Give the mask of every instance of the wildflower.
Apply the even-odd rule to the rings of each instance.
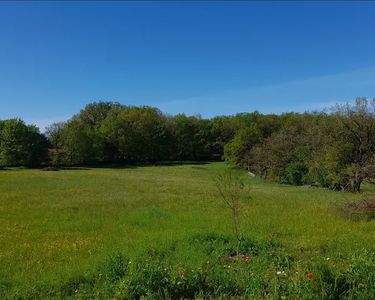
[[[310,272],[307,276],[308,279],[310,280],[314,278],[314,275],[311,273]]]
[[[281,276],[286,276],[286,275],[285,271],[278,271],[277,270],[276,275],[280,276],[283,275]]]

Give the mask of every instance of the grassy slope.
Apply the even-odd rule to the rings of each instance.
[[[217,233],[232,234],[231,217],[220,199],[215,197],[215,190],[212,180],[213,175],[225,167],[221,162],[204,165],[163,166],[116,169],[65,170],[57,172],[45,172],[38,170],[14,170],[0,171],[0,277],[3,285],[10,284],[20,286],[41,283],[49,284],[89,270],[111,253],[119,249],[132,256],[151,246],[187,238],[198,233]],[[330,258],[333,264],[340,264],[353,253],[363,248],[373,248],[374,240],[375,222],[354,222],[344,219],[337,214],[334,208],[337,203],[358,199],[363,196],[317,189],[273,184],[245,177],[252,186],[252,199],[245,205],[242,227],[245,235],[251,239],[279,241],[303,261]],[[194,259],[194,254],[182,251],[180,260]]]

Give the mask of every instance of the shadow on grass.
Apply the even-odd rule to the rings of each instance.
[[[110,163],[92,164],[78,165],[66,166],[54,167],[47,165],[36,167],[13,166],[7,167],[0,167],[0,171],[15,171],[30,170],[53,171],[65,170],[74,171],[78,171],[94,169],[132,169],[144,167],[159,166],[169,167],[187,165],[201,166],[209,164],[209,163],[218,162],[217,160],[214,161],[162,161],[158,162],[130,163]]]
[[[38,168],[34,168],[20,167],[0,167],[0,172],[5,171],[19,171],[31,169],[36,169]]]
[[[202,165],[206,165],[213,162],[218,162],[216,161],[160,161],[162,162],[147,163],[119,164],[121,163],[115,164],[114,163],[108,164],[105,163],[101,164],[89,164],[85,165],[65,166],[61,166],[52,171],[61,170],[79,170],[102,169],[132,169],[144,167],[157,166],[172,166],[193,165],[197,166]],[[44,168],[40,168],[38,169],[45,170],[51,167],[46,167]]]

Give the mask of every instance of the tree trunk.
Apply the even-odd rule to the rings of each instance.
[[[363,180],[359,175],[359,174],[356,173],[354,178],[353,180],[352,187],[352,191],[356,193],[359,193],[360,191],[361,184]]]

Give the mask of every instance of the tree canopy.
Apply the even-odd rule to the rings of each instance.
[[[298,185],[307,184],[314,184],[334,189],[358,192],[363,182],[375,182],[375,101],[364,98],[358,98],[355,103],[336,106],[331,112],[297,113],[289,113],[278,115],[265,115],[258,112],[242,113],[231,116],[219,116],[209,119],[181,114],[171,116],[163,113],[157,108],[146,106],[128,106],[113,102],[99,102],[89,104],[68,121],[52,124],[47,129],[43,136],[35,126],[28,126],[22,120],[16,119],[0,121],[0,166],[36,166],[42,164],[67,165],[102,164],[152,163],[163,161],[204,161],[224,159],[230,163],[249,170],[261,177],[279,182]]]

